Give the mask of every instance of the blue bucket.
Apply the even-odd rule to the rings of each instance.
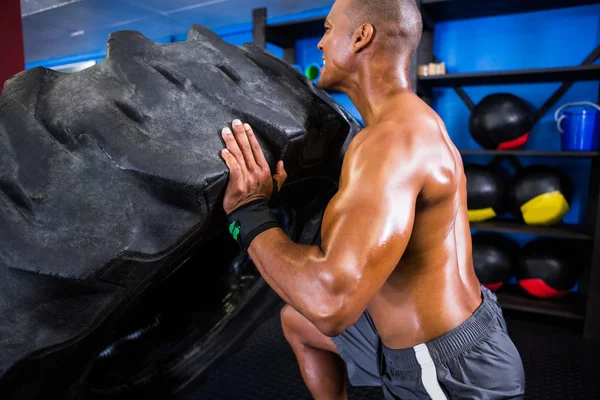
[[[594,103],[588,102],[578,102],[574,103],[568,103],[560,107],[555,114],[555,119],[558,129],[561,133],[561,146],[563,151],[591,151],[600,150],[600,107]]]

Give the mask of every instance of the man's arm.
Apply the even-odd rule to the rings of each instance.
[[[373,132],[379,138],[367,138],[368,142],[349,148],[343,166],[339,190],[325,210],[322,227],[322,243],[321,247],[300,245],[293,243],[281,229],[270,229],[257,236],[249,247],[249,253],[265,280],[284,300],[308,319],[323,333],[330,336],[338,334],[356,321],[383,285],[398,263],[407,246],[413,225],[416,200],[422,185],[420,176],[411,173],[417,169],[411,165],[410,157],[398,141],[398,135]]]

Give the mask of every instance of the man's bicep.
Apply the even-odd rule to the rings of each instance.
[[[349,274],[351,279],[360,279],[360,286],[373,284],[378,291],[398,263],[407,246],[413,226],[416,200],[416,191],[406,186],[402,191],[397,188],[390,188],[391,184],[378,187],[372,183],[365,191],[350,185],[341,189],[332,200],[324,215],[322,233],[322,247],[328,264]]]

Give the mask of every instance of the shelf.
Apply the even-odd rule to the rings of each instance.
[[[470,227],[474,229],[493,232],[497,232],[516,233],[533,235],[551,237],[570,239],[587,240],[593,239],[592,235],[590,235],[584,227],[579,225],[565,224],[559,224],[551,226],[530,226],[518,221],[504,220],[491,220],[483,222],[474,222],[470,223]]]
[[[426,87],[447,87],[504,84],[535,83],[580,81],[593,80],[600,80],[600,65],[584,65],[571,67],[521,70],[514,70],[493,72],[473,73],[451,74],[435,76],[419,77],[418,80],[420,84]]]
[[[316,17],[307,19],[275,24],[267,25],[266,30],[266,38],[267,42],[283,47],[293,47],[296,40],[308,38],[317,38],[323,36],[325,31],[324,28],[325,17]]]
[[[600,156],[600,151],[574,151],[530,150],[494,150],[474,149],[470,150],[465,149],[459,150],[462,155],[485,155],[500,156],[504,155],[525,156],[537,156],[560,157],[573,157],[588,158]]]
[[[540,299],[533,297],[517,286],[511,285],[506,285],[496,292],[499,303],[504,310],[511,310],[553,316],[572,319],[583,320],[585,315],[585,301],[583,295],[576,293],[569,293],[561,298],[555,299]]]
[[[455,20],[520,13],[555,9],[600,3],[598,0],[422,0],[422,4],[425,11],[433,21],[437,22]]]

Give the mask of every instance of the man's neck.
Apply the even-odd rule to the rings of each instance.
[[[378,68],[364,68],[356,75],[356,79],[348,82],[343,89],[358,110],[366,126],[375,124],[380,120],[384,113],[386,104],[388,104],[390,99],[399,93],[411,90],[407,64],[405,63],[397,66],[386,69]]]

